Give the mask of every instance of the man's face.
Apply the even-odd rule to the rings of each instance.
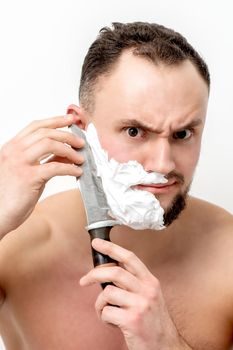
[[[154,194],[166,212],[170,208],[175,198],[185,193],[190,185],[199,156],[202,132],[204,125],[208,99],[208,89],[206,84],[190,61],[186,61],[179,65],[167,67],[163,65],[157,66],[143,58],[134,56],[131,52],[124,52],[121,57],[119,62],[113,71],[107,76],[101,77],[96,89],[94,110],[90,117],[90,121],[94,123],[98,133],[102,147],[108,151],[109,157],[113,157],[119,162],[127,162],[131,160],[136,160],[141,163],[147,172],[158,172],[167,176],[168,182],[164,185],[138,186],[139,189],[146,190]]]

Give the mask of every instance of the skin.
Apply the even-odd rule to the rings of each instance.
[[[165,210],[169,208],[175,196],[184,192],[191,182],[199,156],[208,99],[208,88],[191,63],[187,61],[178,66],[166,67],[162,65],[156,66],[146,60],[125,52],[113,72],[109,75],[100,79],[95,95],[95,108],[92,114],[80,107],[71,104],[68,109],[69,117],[37,121],[29,126],[3,147],[0,156],[2,170],[0,180],[1,204],[2,240],[0,246],[0,276],[1,294],[0,329],[8,349],[97,349],[128,350],[181,349],[228,349],[232,343],[232,327],[233,291],[232,272],[233,220],[231,215],[222,209],[204,201],[189,196],[187,206],[178,219],[162,232],[154,232],[150,230],[135,231],[127,227],[115,226],[111,232],[111,242],[93,241],[93,248],[118,260],[118,266],[106,266],[93,269],[88,235],[85,230],[86,222],[85,213],[78,189],[57,194],[35,205],[47,181],[55,175],[81,176],[81,170],[72,163],[83,164],[80,155],[67,145],[78,148],[82,147],[81,141],[66,133],[56,129],[74,123],[85,129],[90,121],[95,124],[103,147],[108,151],[110,156],[121,162],[136,158],[148,172],[154,171],[166,174],[169,180],[165,187],[149,186],[143,189],[154,193]],[[102,290],[99,283],[113,281],[116,286],[109,286]],[[53,158],[43,164],[39,162],[52,152]],[[134,136],[129,132],[133,126]],[[12,161],[15,149],[17,153]]]

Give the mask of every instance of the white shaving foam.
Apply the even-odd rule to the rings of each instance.
[[[111,210],[110,215],[122,224],[137,230],[148,229],[160,230],[165,228],[163,219],[164,211],[159,202],[153,194],[147,191],[133,188],[131,187],[140,184],[149,184],[166,183],[167,181],[163,174],[152,172],[154,173],[147,173],[141,164],[134,160],[124,163],[118,163],[114,158],[108,159],[108,153],[101,148],[96,129],[93,123],[90,123],[85,133],[87,141],[91,147],[96,164],[97,170],[97,176],[101,176],[104,191],[106,195],[107,201]]]

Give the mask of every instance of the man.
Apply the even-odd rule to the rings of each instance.
[[[31,349],[35,350],[48,349],[146,350],[189,349],[229,349],[232,343],[233,317],[233,254],[232,215],[219,207],[187,195],[198,160],[207,107],[210,81],[207,67],[202,59],[180,34],[156,24],[139,23],[125,24],[115,23],[112,29],[105,27],[90,48],[84,61],[80,87],[80,107],[73,105],[69,106],[67,116],[35,121],[25,128],[2,148],[0,156],[0,217],[1,221],[0,268],[1,301],[0,328],[7,350]],[[151,230],[134,230],[126,226],[115,226],[112,230],[110,243],[96,239],[92,243],[94,248],[118,261],[118,266],[106,266],[93,269],[89,236],[85,229],[86,217],[81,197],[77,189],[57,194],[37,204],[39,198],[47,181],[55,175],[82,176],[81,166],[84,160],[75,149],[83,148],[83,141],[70,133],[59,129],[75,123],[84,130],[91,121],[95,125],[102,147],[119,162],[138,160],[147,172],[157,172],[166,175],[168,182],[163,185],[138,185],[138,189],[151,192],[159,201],[165,212],[166,229],[160,232]],[[102,291],[99,283],[114,282]]]

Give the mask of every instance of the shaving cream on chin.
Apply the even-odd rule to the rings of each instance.
[[[96,129],[93,123],[90,123],[85,133],[87,141],[91,147],[97,168],[97,176],[101,176],[104,191],[111,211],[109,214],[122,224],[137,230],[148,229],[160,230],[165,228],[163,218],[164,211],[159,202],[151,192],[132,188],[132,186],[140,184],[147,184],[166,183],[167,181],[163,175],[158,173],[147,173],[143,168],[141,164],[136,161],[130,161],[126,163],[118,163],[114,158],[108,159],[108,153],[101,148]]]

